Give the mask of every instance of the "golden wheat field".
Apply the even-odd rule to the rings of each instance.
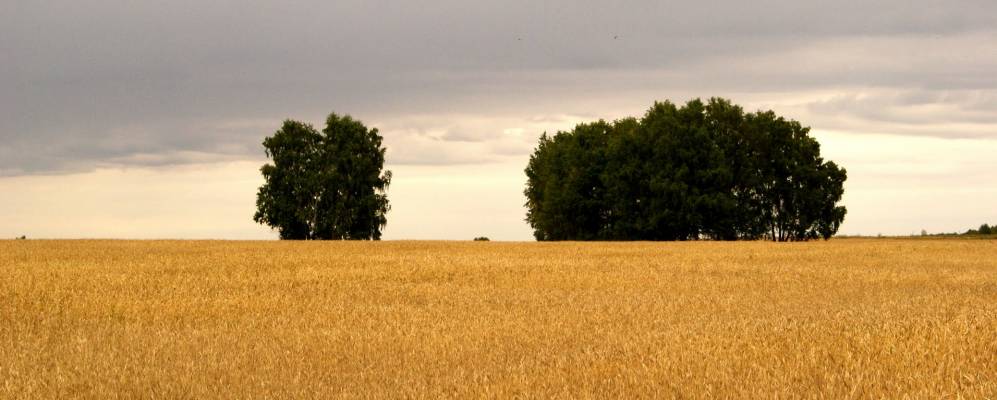
[[[997,242],[981,240],[835,240],[797,244],[692,242],[682,243],[262,242],[185,241],[0,241],[0,398],[511,398],[783,398],[984,398],[997,396]]]

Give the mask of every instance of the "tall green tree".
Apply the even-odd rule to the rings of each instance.
[[[602,239],[602,229],[607,217],[602,207],[605,189],[600,178],[606,167],[605,163],[607,142],[612,125],[603,121],[589,124],[582,124],[576,127],[574,135],[560,135],[550,138],[543,134],[537,151],[533,155],[525,174],[539,180],[555,172],[561,175],[558,180],[545,180],[540,184],[528,189],[528,197],[538,200],[530,206],[527,218],[532,223],[549,227],[542,231],[535,231],[537,240],[591,240]]]
[[[780,242],[832,237],[842,222],[847,210],[837,204],[842,197],[846,171],[820,157],[818,144],[799,123],[776,116],[773,112],[747,113],[726,99],[713,98],[706,102],[696,99],[680,107],[668,102],[656,102],[641,119],[628,118],[609,123],[603,121],[578,125],[572,131],[543,136],[527,167],[527,218],[538,240],[688,240],[703,239],[728,240],[769,238]]]
[[[756,191],[759,196],[744,207],[759,212],[760,219],[754,223],[756,232],[760,232],[776,241],[797,241],[821,238],[828,239],[837,231],[846,213],[846,208],[837,205],[844,193],[843,185],[846,178],[846,171],[832,162],[825,162],[820,156],[820,144],[809,135],[809,129],[796,122],[779,117],[772,111],[749,114],[745,116],[745,131],[748,137],[744,151],[749,152],[753,175],[749,178],[751,190]]]
[[[263,140],[264,153],[273,161],[260,168],[265,181],[258,191],[254,221],[268,225],[277,230],[281,239],[306,240],[351,239],[380,239],[382,230],[387,223],[386,214],[390,209],[386,192],[391,180],[391,172],[383,170],[385,151],[377,128],[369,129],[359,121],[333,113],[328,116],[325,129],[319,132],[312,125],[288,119],[277,132]]]

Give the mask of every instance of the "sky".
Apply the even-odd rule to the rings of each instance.
[[[962,231],[997,218],[997,2],[907,0],[808,2],[793,0],[731,1],[523,1],[481,2],[461,0],[389,1],[44,1],[0,0],[0,237],[59,238],[170,238],[275,239],[276,233],[251,221],[264,157],[261,141],[289,118],[320,125],[329,112],[348,114],[381,131],[387,150],[386,168],[393,172],[386,239],[460,239],[533,240],[523,207],[526,163],[540,133],[567,130],[580,122],[642,115],[654,101],[684,102],[693,98],[726,97],[750,111],[770,110],[808,126],[822,145],[822,156],[848,169],[843,202],[849,212],[839,233],[872,235]]]

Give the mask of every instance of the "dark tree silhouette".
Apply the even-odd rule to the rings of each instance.
[[[328,116],[325,129],[321,133],[309,124],[287,119],[277,132],[263,141],[265,153],[273,161],[260,168],[266,182],[259,189],[257,197],[257,210],[253,220],[278,230],[281,239],[311,240],[322,239],[380,239],[381,231],[386,224],[386,213],[390,208],[386,193],[391,177],[391,171],[383,171],[385,150],[377,129],[369,129],[349,116],[339,116],[334,113]]]
[[[988,224],[984,223],[979,227],[978,232],[979,234],[988,235],[989,235],[993,233],[993,227],[992,227]]]
[[[727,100],[715,98],[706,103],[694,99],[680,108],[669,102],[655,103],[642,118],[581,124],[568,132],[558,132],[555,136],[542,135],[526,169],[527,218],[538,240],[691,240],[704,238],[724,240],[768,238],[779,241],[796,241],[832,237],[843,220],[847,209],[837,205],[843,194],[846,170],[820,157],[819,143],[809,136],[809,128],[769,112],[747,113]]]

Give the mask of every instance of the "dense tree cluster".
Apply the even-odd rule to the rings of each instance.
[[[369,129],[349,116],[339,116],[333,113],[328,116],[325,129],[321,133],[309,124],[288,119],[274,135],[266,138],[263,143],[266,154],[273,162],[260,168],[266,183],[258,189],[257,208],[254,220],[277,229],[281,239],[380,239],[381,231],[386,224],[385,214],[390,208],[385,192],[391,180],[391,171],[382,172],[385,152],[377,129]]]
[[[778,241],[796,241],[831,237],[841,225],[847,209],[837,204],[842,196],[846,170],[821,158],[819,143],[809,135],[809,128],[770,112],[747,113],[727,100],[714,98],[705,103],[695,99],[680,107],[668,102],[656,102],[641,119],[628,118],[610,122],[601,121],[577,125],[572,131],[542,136],[527,166],[527,218],[537,240],[682,240],[707,239],[726,240],[767,238]]]
[[[964,234],[971,235],[986,235],[997,234],[997,225],[992,226],[984,222],[978,229],[970,229]]]

